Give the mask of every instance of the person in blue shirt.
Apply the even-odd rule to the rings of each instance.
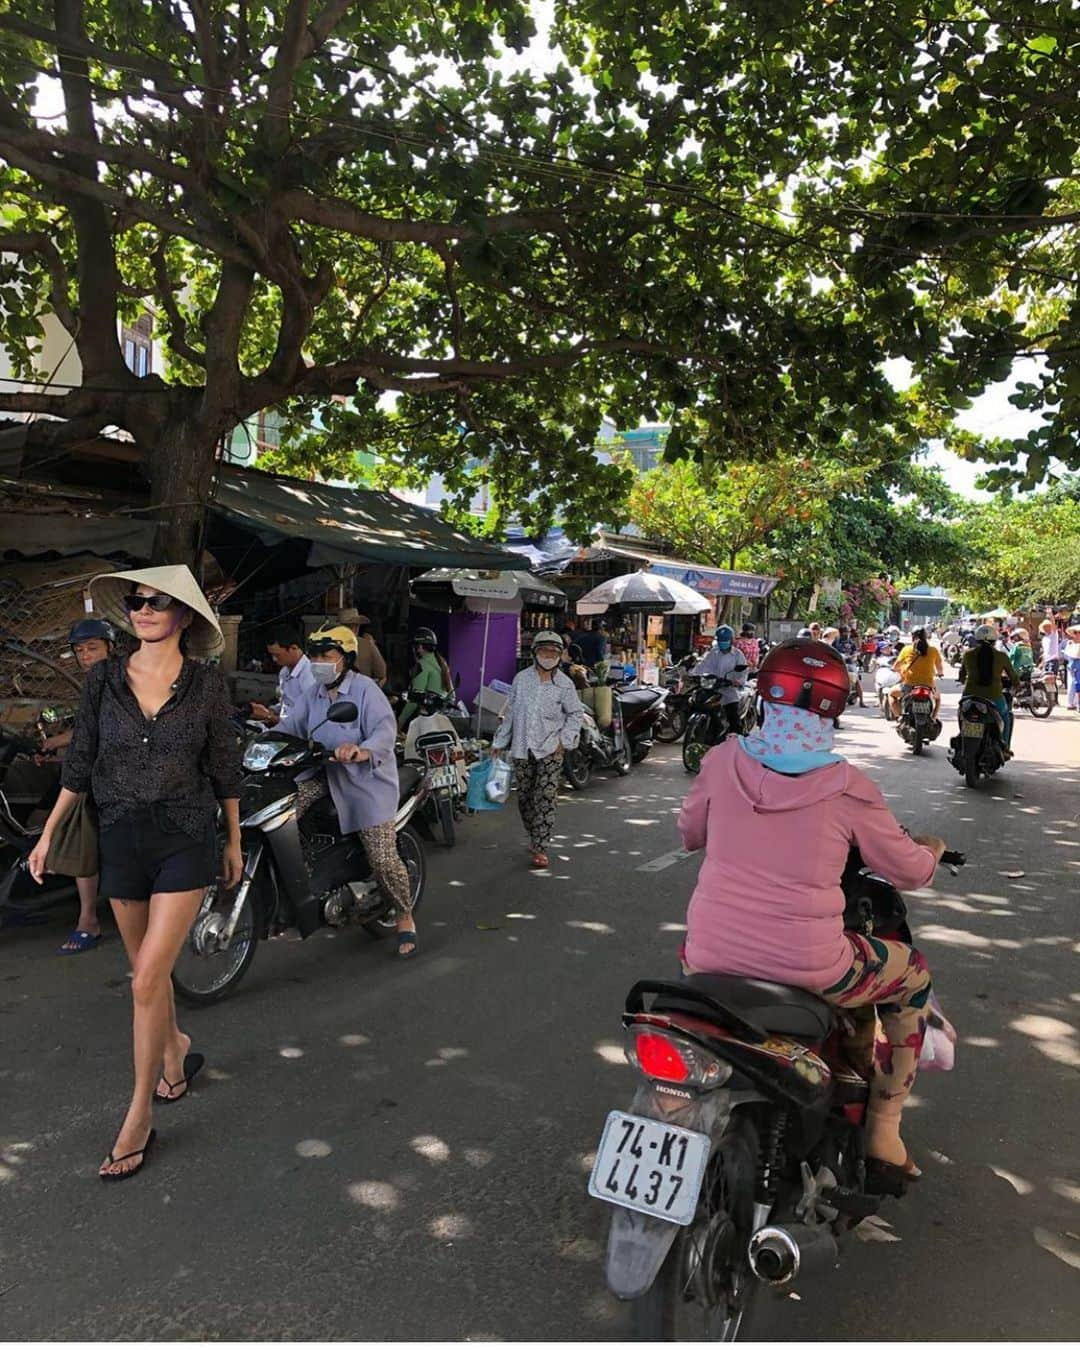
[[[360,836],[378,887],[393,902],[397,917],[399,956],[408,957],[418,950],[410,876],[398,852],[395,818],[399,801],[399,783],[395,750],[397,725],[390,703],[375,681],[352,669],[358,649],[357,635],[343,625],[313,633],[308,643],[314,686],[299,697],[278,725],[280,732],[305,739],[311,737],[333,752],[333,759],[327,762],[325,775],[301,784],[301,813],[329,790],[342,833],[354,832]],[[326,721],[331,703],[338,699],[355,704],[358,711],[354,722],[334,723]]]

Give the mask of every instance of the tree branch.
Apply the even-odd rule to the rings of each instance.
[[[77,235],[77,282],[81,316],[77,344],[86,382],[98,380],[121,382],[128,376],[119,342],[118,323],[118,298],[119,278],[109,220],[101,202],[79,195],[67,201]],[[74,138],[98,145],[87,59],[73,51],[68,43],[85,39],[82,0],[53,0],[58,43],[57,52],[67,126]],[[66,177],[97,181],[97,162],[91,156],[69,155],[63,157],[70,170],[55,170]]]
[[[78,315],[70,304],[68,288],[69,277],[61,255],[44,232],[27,231],[17,232],[0,232],[0,252],[37,253],[42,256],[50,276],[49,299],[55,316],[72,337],[76,337],[79,329]]]
[[[380,241],[434,244],[459,240],[472,240],[509,233],[556,233],[565,225],[567,210],[543,210],[488,216],[481,228],[463,223],[448,223],[420,220],[391,219],[364,212],[342,199],[317,198],[299,189],[292,189],[282,194],[275,206],[287,217],[344,233]]]
[[[0,391],[0,411],[29,414],[41,414],[63,419],[102,415],[107,415],[108,420],[114,420],[118,410],[116,396],[104,391],[84,387],[62,393],[51,394],[42,392],[18,391]]]
[[[178,80],[168,64],[142,58],[133,52],[116,53],[88,40],[83,33],[65,31],[62,36],[59,31],[28,21],[9,12],[0,15],[0,28],[41,42],[56,51],[61,44],[72,55],[91,59],[102,65],[122,71],[127,70],[139,73],[159,87],[175,94],[183,95],[188,87]]]
[[[193,365],[206,367],[206,354],[189,343],[186,334],[186,324],[176,303],[166,261],[165,240],[161,240],[151,256],[151,264],[155,279],[155,294],[165,312],[169,326],[168,346],[177,356]]]
[[[262,142],[271,153],[279,155],[286,149],[291,138],[290,110],[293,102],[293,82],[297,68],[304,58],[308,37],[309,0],[288,0],[275,60],[270,74],[267,99],[261,133]]]

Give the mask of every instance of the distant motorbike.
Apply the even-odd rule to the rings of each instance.
[[[846,706],[853,706],[857,701],[862,707],[863,701],[861,682],[862,671],[858,656],[845,658],[845,663],[849,676],[849,693]]]
[[[685,732],[688,717],[691,686],[689,671],[697,662],[697,656],[692,654],[684,658],[666,673],[664,681],[668,696],[655,728],[655,740],[668,745],[677,742]]]
[[[731,731],[723,696],[724,691],[734,687],[730,680],[714,676],[706,676],[698,679],[689,699],[689,715],[683,745],[682,759],[685,770],[693,775],[699,772],[702,759],[709,749],[724,742]],[[750,735],[756,724],[756,686],[751,679],[740,692],[736,734]]]
[[[244,750],[240,806],[243,867],[241,882],[231,896],[211,885],[193,923],[173,973],[174,989],[183,1002],[195,1006],[213,1003],[235,989],[251,965],[259,940],[295,926],[305,939],[323,926],[359,925],[372,936],[382,938],[397,927],[391,900],[378,889],[359,836],[342,833],[331,798],[326,796],[297,819],[298,781],[313,769],[323,770],[331,752],[316,742],[265,730]],[[422,843],[409,822],[424,803],[428,789],[422,768],[405,764],[399,768],[399,804],[395,820],[399,854],[408,872],[414,908],[422,901],[427,866]],[[341,700],[332,704],[326,721],[343,724],[357,720],[357,705]]]
[[[778,983],[722,973],[688,975],[683,981],[641,980],[628,991],[622,1020],[626,1057],[639,1080],[629,1111],[611,1110],[603,1129],[588,1187],[590,1195],[612,1207],[605,1276],[614,1295],[628,1302],[635,1340],[736,1341],[744,1316],[762,1285],[784,1293],[831,1274],[850,1230],[879,1210],[883,1194],[902,1197],[908,1183],[887,1176],[876,1180],[867,1162],[865,1129],[874,1038],[874,1009],[841,1013],[811,991]],[[854,850],[844,875],[845,929],[911,942],[903,896],[886,881],[870,873]],[[945,853],[941,863],[955,869],[965,861],[963,854]],[[930,1022],[944,1026],[937,1011],[930,1010]]]
[[[1016,692],[1014,707],[1022,708],[1030,712],[1035,718],[1044,719],[1049,717],[1058,701],[1057,677],[1052,671],[1036,671],[1021,676],[1020,682]]]
[[[976,788],[983,779],[992,776],[1007,762],[1005,750],[1005,722],[997,708],[986,700],[966,694],[960,701],[959,716],[960,733],[951,739],[948,760],[963,777],[968,788]]]
[[[900,675],[892,669],[894,657],[883,655],[875,658],[875,684],[878,702],[880,711],[887,721],[893,720],[893,709],[889,691],[900,683]]]
[[[932,689],[924,686],[915,686],[903,693],[901,700],[901,708],[896,727],[897,732],[916,756],[920,755],[925,745],[937,740],[942,730],[942,724],[934,710],[934,694]]]
[[[434,690],[413,695],[419,709],[410,722],[404,744],[404,761],[423,763],[427,781],[427,797],[423,812],[416,818],[437,825],[443,846],[453,848],[456,837],[455,820],[464,812],[468,783],[466,753],[455,723],[456,699]]]

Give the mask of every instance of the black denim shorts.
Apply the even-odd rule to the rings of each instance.
[[[199,839],[171,828],[163,813],[152,807],[131,815],[100,830],[100,894],[113,899],[148,901],[153,894],[174,893],[197,890],[209,886],[217,875],[217,849],[214,825],[210,821]]]

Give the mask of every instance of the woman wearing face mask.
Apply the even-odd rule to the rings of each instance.
[[[571,679],[559,669],[564,652],[564,642],[557,633],[541,631],[532,642],[533,666],[516,675],[502,721],[492,743],[493,752],[508,748],[515,763],[519,813],[529,837],[533,868],[546,868],[549,864],[547,853],[553,831],[559,779],[565,751],[578,746],[584,710]]]
[[[392,708],[376,682],[353,669],[358,647],[357,635],[343,625],[313,633],[307,644],[315,685],[299,697],[276,728],[287,735],[310,738],[333,751],[333,760],[326,764],[326,773],[300,785],[300,814],[328,790],[333,800],[342,832],[358,833],[381,891],[394,903],[397,919],[399,957],[410,957],[419,950],[412,908],[412,890],[407,870],[398,853],[395,817],[399,801],[399,783],[395,753],[396,727]],[[331,703],[339,699],[357,705],[357,719],[350,723],[326,722]]]
[[[225,647],[218,622],[190,571],[181,565],[97,576],[89,585],[96,611],[140,640],[130,657],[112,657],[90,669],[63,767],[61,795],[28,862],[32,876],[41,881],[56,824],[80,795],[92,791],[98,814],[101,891],[108,896],[131,965],[134,1012],[134,1087],[130,1105],[116,1140],[98,1174],[107,1182],[130,1178],[143,1167],[156,1134],[152,1126],[153,1104],[173,1104],[185,1096],[204,1061],[177,1026],[171,981],[171,971],[209,886],[217,873],[215,821],[220,804],[227,832],[222,873],[226,888],[239,883],[242,868],[239,823],[240,757],[225,680],[218,669],[193,658],[215,656]]]
[[[438,651],[438,641],[435,632],[428,628],[419,628],[414,635],[414,667],[409,686],[410,693],[438,692],[450,697],[454,692],[454,686],[449,667]],[[403,731],[415,714],[418,706],[416,702],[408,701],[402,709],[398,718],[398,728]]]

